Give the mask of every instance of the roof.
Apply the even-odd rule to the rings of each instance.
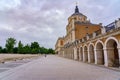
[[[79,10],[78,6],[76,6],[75,11],[71,16],[79,15],[80,16],[86,16],[84,15],[83,14],[79,12]]]
[[[78,16],[86,16],[81,13],[74,13],[70,16],[80,15]]]

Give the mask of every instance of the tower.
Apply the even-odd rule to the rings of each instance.
[[[75,41],[76,40],[80,39],[84,37],[88,34],[92,34],[91,33],[100,29],[100,26],[97,24],[92,24],[88,19],[87,21],[87,16],[86,16],[80,12],[79,7],[78,9],[78,5],[76,5],[74,11],[74,12],[68,19],[68,24],[66,28],[65,44],[66,43],[71,43]]]

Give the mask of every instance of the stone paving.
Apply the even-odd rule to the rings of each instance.
[[[0,80],[120,80],[120,72],[119,72],[112,70],[100,67],[95,66],[80,62],[67,59],[51,55],[50,55],[46,57],[42,57],[38,59],[32,61],[28,63],[26,63],[17,67],[15,67],[6,71],[0,73]]]
[[[13,68],[16,67],[17,67],[24,64],[29,62],[33,60],[35,58],[31,59],[26,59],[13,61],[9,61],[4,63],[0,63],[0,73]]]

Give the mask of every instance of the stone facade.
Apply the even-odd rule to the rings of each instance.
[[[68,19],[68,25],[66,27],[66,33],[65,37],[62,38],[64,44],[62,45],[62,49],[57,50],[57,44],[56,47],[56,52],[60,52],[59,55],[63,57],[75,60],[82,61],[84,62],[97,64],[102,65],[113,67],[120,67],[120,19],[117,20],[113,22],[106,26],[102,26],[100,22],[100,24],[94,24],[89,21],[86,16],[79,12],[78,6],[76,6],[75,11],[75,13],[71,15]],[[57,42],[58,44],[58,41]]]
[[[55,53],[59,55],[60,57],[60,55],[63,56],[64,55],[63,51],[64,43],[64,38],[63,37],[59,37],[55,45]]]

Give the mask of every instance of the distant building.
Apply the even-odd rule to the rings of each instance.
[[[112,23],[106,26],[102,26],[102,24],[94,24],[89,21],[91,20],[87,20],[87,16],[86,16],[79,12],[78,6],[76,6],[75,11],[68,19],[68,25],[66,27],[66,33],[65,37],[59,38],[58,39],[55,46],[55,52],[59,55],[63,57],[68,58],[85,62],[99,64],[107,66],[119,67],[120,65],[120,19],[119,19]]]
[[[60,53],[63,53],[64,41],[64,37],[59,37],[55,45],[55,53],[62,56],[64,55]]]

